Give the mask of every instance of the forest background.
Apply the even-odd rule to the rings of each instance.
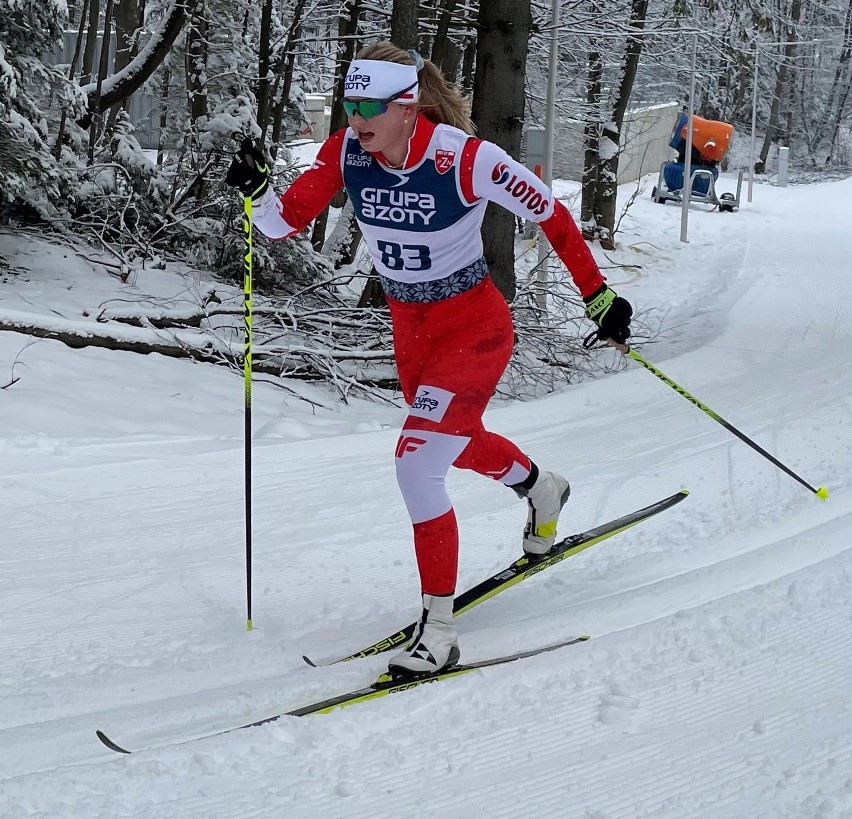
[[[305,94],[331,94],[331,130],[346,125],[339,99],[343,71],[360,46],[387,38],[429,57],[469,94],[478,135],[521,157],[524,127],[544,125],[554,6],[528,0],[345,0],[260,0],[256,3],[206,0],[0,0],[0,230],[35,230],[97,260],[106,272],[132,284],[135,270],[174,262],[236,284],[243,276],[242,200],[223,184],[224,172],[242,136],[251,135],[275,158],[275,187],[284,187],[300,170],[288,145],[305,127]],[[754,109],[760,134],[755,171],[766,172],[774,144],[790,146],[793,169],[800,179],[847,172],[852,164],[852,0],[591,0],[559,4],[556,120],[581,122],[584,136],[582,195],[577,210],[585,236],[607,248],[616,246],[619,218],[616,183],[626,115],[630,109],[664,103],[685,103],[691,80],[693,34],[698,37],[695,112],[748,133]],[[352,388],[373,395],[394,383],[387,314],[360,251],[357,229],[341,195],[298,241],[268,243],[258,237],[254,246],[254,285],[264,299],[258,305],[256,370],[273,375],[327,381],[345,399]],[[583,314],[573,293],[536,276],[536,265],[522,263],[516,250],[520,227],[509,213],[490,208],[484,229],[486,260],[499,287],[512,304],[521,343],[506,388],[515,395],[548,391],[583,372],[583,350],[564,333]],[[122,322],[157,328],[157,344],[113,339],[106,346],[191,357],[240,368],[240,307],[212,289],[192,307],[160,303],[155,310],[102,310],[96,319],[103,324]],[[127,112],[130,96],[142,88],[158,101],[159,141],[156,151],[142,151]],[[59,338],[72,346],[86,346],[92,338],[70,329],[5,322],[1,329]],[[75,32],[72,62],[57,64],[55,56],[65,31]],[[659,327],[648,315],[637,317],[637,331],[651,337]],[[187,341],[179,332],[188,328],[204,329],[200,341]],[[98,47],[114,38],[114,50]]]

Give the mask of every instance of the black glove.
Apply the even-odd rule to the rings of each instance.
[[[240,190],[243,196],[255,200],[260,199],[269,187],[269,178],[271,171],[268,163],[262,152],[255,147],[250,137],[245,137],[242,142],[239,150],[235,155],[227,172],[226,179],[227,184]]]
[[[633,311],[629,302],[622,297],[617,296],[615,292],[604,284],[589,296],[584,298],[586,305],[586,315],[598,325],[597,338],[601,341],[611,339],[619,343],[624,344],[630,336],[630,321]]]

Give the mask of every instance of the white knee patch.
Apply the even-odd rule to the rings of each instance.
[[[397,480],[413,524],[439,517],[451,509],[452,505],[445,487],[445,479],[450,467],[463,451],[470,441],[469,437],[405,428],[398,439],[396,450],[396,466]]]

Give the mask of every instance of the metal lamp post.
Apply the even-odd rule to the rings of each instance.
[[[558,64],[558,31],[560,11],[560,0],[552,0],[551,37],[549,59],[549,73],[547,91],[542,176],[542,180],[548,187],[552,187],[553,167],[553,147],[555,120],[555,101],[556,79]],[[538,256],[538,280],[545,286],[548,280],[549,270],[548,258],[549,244],[540,229],[539,233]],[[542,309],[546,309],[546,291],[543,286],[537,305]]]
[[[691,159],[693,135],[695,78],[697,62],[697,33],[693,33],[692,40],[692,60],[688,109],[687,132],[682,201],[680,241],[688,244],[688,217],[691,194]]]

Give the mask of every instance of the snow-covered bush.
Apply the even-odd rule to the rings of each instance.
[[[41,62],[40,55],[54,48],[67,18],[65,0],[0,0],[0,204],[13,204],[49,219],[65,211],[71,194],[74,174],[55,159],[48,144],[50,101],[73,112],[79,100],[61,73]]]
[[[204,178],[205,196],[184,196],[174,210],[174,217],[165,232],[170,246],[198,266],[213,270],[231,281],[240,281],[244,273],[243,201],[239,194],[224,183],[224,175],[236,146],[232,142],[227,153],[221,152],[219,163],[207,169]],[[261,292],[292,293],[318,281],[330,278],[335,271],[329,259],[315,251],[306,239],[270,241],[255,229],[253,247],[254,285]],[[273,184],[276,190],[283,189],[296,178],[297,173],[292,155],[285,147],[279,146],[274,167]]]
[[[113,240],[119,240],[124,230],[144,238],[163,225],[162,215],[168,199],[168,186],[165,178],[154,163],[146,156],[133,134],[133,128],[126,113],[123,109],[117,116],[115,125],[105,144],[100,147],[92,164],[78,169],[81,183],[77,189],[74,215],[78,222],[96,226],[102,234],[105,230]]]

